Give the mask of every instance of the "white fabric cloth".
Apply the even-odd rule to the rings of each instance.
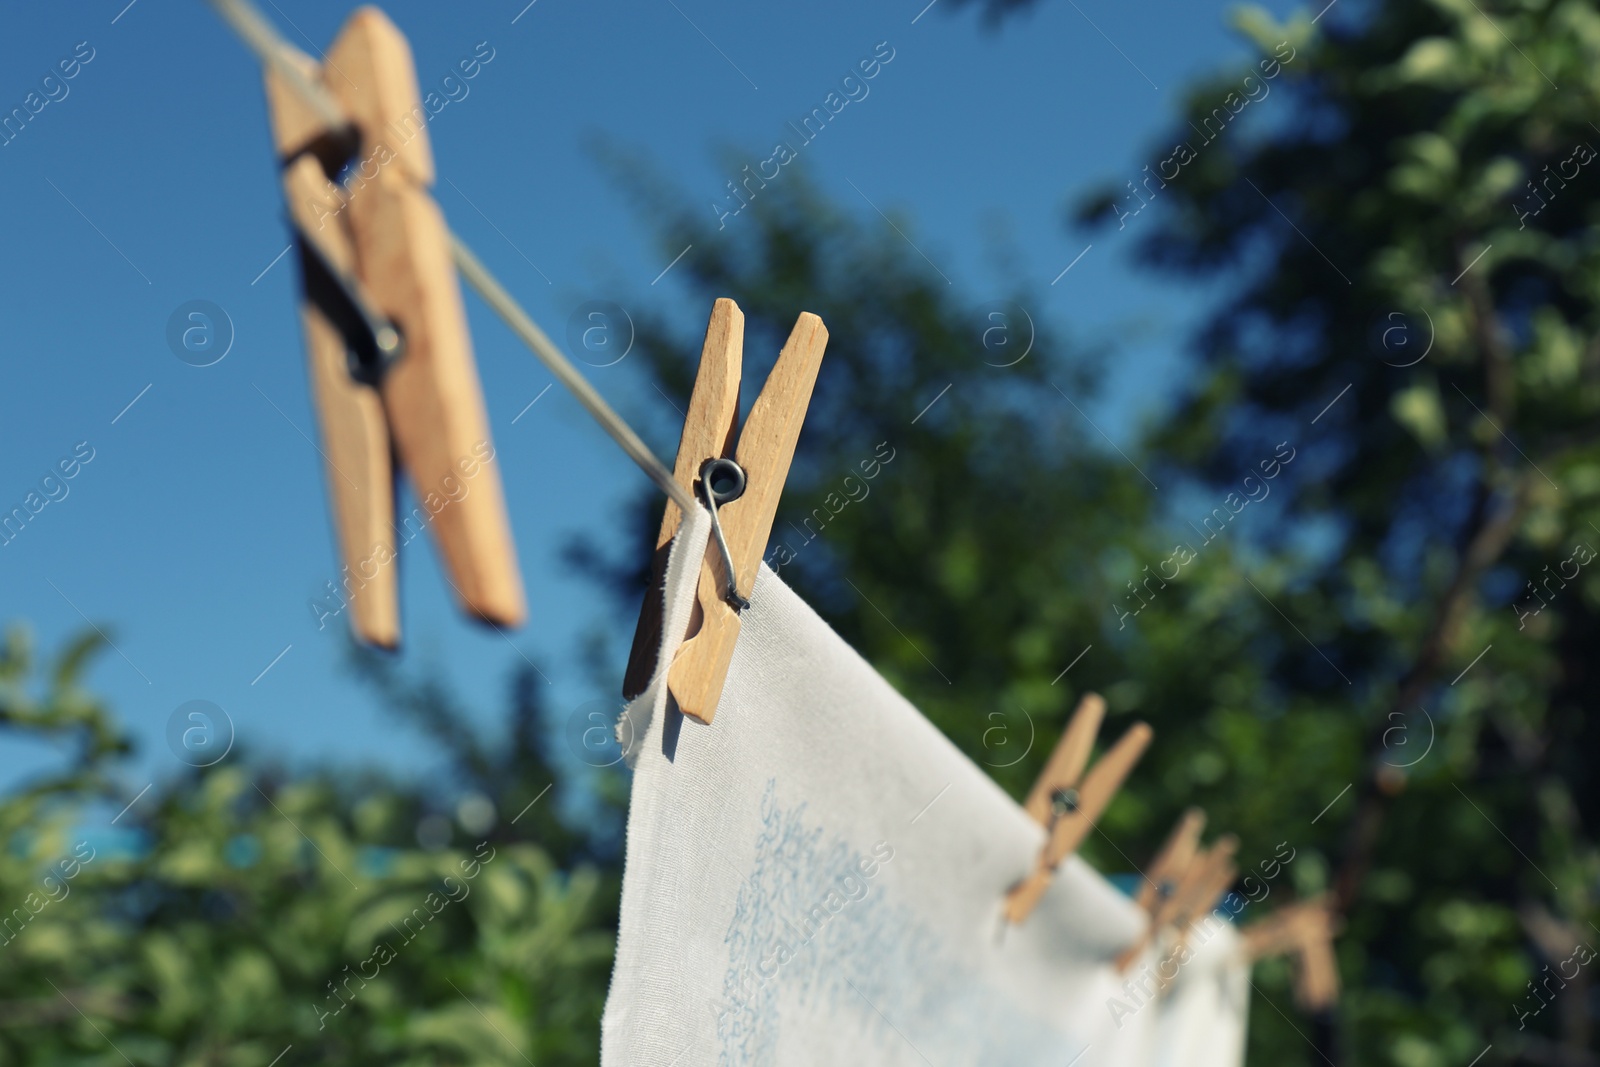
[[[1044,830],[889,685],[764,565],[756,582],[714,722],[709,728],[668,709],[663,673],[626,711],[618,730],[635,761],[618,948],[601,1034],[603,1067],[868,1064],[913,1067],[1147,1065],[1155,1053],[1159,1006],[1118,1018],[1109,1008],[1126,980],[1109,961],[1145,927],[1142,911],[1074,856],[1025,925],[1004,927],[999,909],[1006,889],[1029,870],[1043,842]],[[709,526],[701,511],[687,520],[669,559],[662,664],[671,663],[687,620]]]
[[[1176,976],[1159,1004],[1154,1067],[1238,1067],[1244,1060],[1250,965],[1242,953],[1242,941],[1234,925],[1213,912],[1191,927],[1186,943],[1191,956],[1176,967]]]

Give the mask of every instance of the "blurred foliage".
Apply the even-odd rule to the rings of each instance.
[[[1138,237],[1143,261],[1185,277],[1231,279],[1197,346],[1198,373],[1152,445],[1171,461],[1220,482],[1284,436],[1303,441],[1305,470],[1285,481],[1281,519],[1261,535],[1270,558],[1293,557],[1282,596],[1261,585],[1317,646],[1292,636],[1262,666],[1292,697],[1255,696],[1256,717],[1298,702],[1336,715],[1338,747],[1365,755],[1345,772],[1356,801],[1320,821],[1349,920],[1340,956],[1348,986],[1340,1029],[1349,1061],[1421,1065],[1466,1062],[1493,1043],[1483,1062],[1594,1063],[1592,979],[1584,970],[1536,998],[1526,986],[1595,938],[1598,794],[1590,769],[1596,749],[1592,672],[1600,573],[1585,564],[1600,546],[1600,221],[1594,196],[1600,14],[1591,2],[1433,0],[1390,4],[1280,24],[1256,9],[1240,11],[1235,24],[1268,57],[1283,45],[1295,53],[1255,122],[1224,131],[1159,196],[1155,224]],[[1173,140],[1184,140],[1241,80],[1238,72],[1194,92]],[[1280,1019],[1258,1010],[1260,1053]],[[1306,1055],[1286,1032],[1277,1060]],[[1318,781],[1328,797],[1344,782],[1331,775]],[[1281,833],[1293,834],[1297,813],[1282,812]]]
[[[71,766],[0,802],[0,1064],[266,1065],[293,1047],[283,1063],[458,1065],[591,1064],[597,1060],[599,1021],[614,943],[618,859],[601,831],[616,809],[598,816],[594,833],[566,827],[558,816],[538,690],[525,672],[513,677],[508,738],[478,738],[435,680],[406,678],[377,656],[359,656],[358,667],[427,731],[454,772],[434,782],[405,783],[346,770],[284,776],[236,754],[217,765],[124,797],[110,784],[108,758],[128,750],[116,721],[80,687],[79,677],[100,638],[79,642],[45,671],[19,628],[0,651],[0,727],[14,738],[45,737],[74,744]]]
[[[802,165],[787,168],[724,227],[620,153],[614,167],[671,254],[692,242],[676,273],[700,299],[732,295],[747,314],[747,400],[802,309],[822,315],[832,337],[768,558],[840,633],[1014,796],[1024,793],[1084,691],[1108,697],[1107,742],[1138,716],[1158,737],[1084,852],[1106,872],[1143,865],[1186,805],[1239,836],[1246,872],[1289,843],[1296,855],[1245,921],[1289,899],[1331,889],[1345,912],[1339,956],[1346,991],[1336,1016],[1302,1018],[1283,962],[1256,969],[1250,1053],[1253,1064],[1595,1063],[1588,971],[1535,1000],[1528,984],[1597,936],[1591,673],[1600,569],[1587,565],[1600,541],[1600,246],[1591,145],[1600,145],[1600,12],[1581,0],[1399,0],[1278,22],[1251,8],[1235,21],[1261,59],[1196,85],[1144,171],[1076,201],[1072,224],[1215,297],[1181,380],[1148,384],[1158,417],[1111,449],[1090,418],[1105,359],[1050,325],[1039,285],[1014,279],[1003,302],[965,297],[914,248],[915,223],[844,213],[808,181]],[[367,658],[357,668],[450,759],[449,782],[409,783],[330,770],[285,776],[242,759],[157,786],[122,817],[118,839],[85,832],[85,804],[126,804],[109,771],[127,746],[113,719],[77,682],[94,642],[78,643],[37,680],[31,650],[14,634],[0,658],[0,727],[73,743],[71,767],[0,803],[0,894],[29,914],[0,973],[0,1063],[267,1064],[288,1044],[333,1063],[593,1063],[615,922],[617,777],[598,777],[596,823],[567,826],[548,797],[508,824],[555,779],[532,683],[516,682],[506,738],[481,738],[441,686]],[[639,362],[682,408],[700,349],[672,317],[640,321]],[[577,554],[619,590],[618,634],[630,630],[661,505],[642,497],[632,516],[640,549],[617,561]],[[415,830],[470,794],[494,804],[494,826],[423,848]],[[408,947],[396,926],[452,884],[471,887]],[[381,943],[395,950],[365,985],[356,977]],[[67,877],[82,833],[96,854]],[[994,19],[1028,4],[989,0]]]
[[[1039,333],[1026,360],[1009,367],[991,342],[992,307],[965,300],[910,242],[926,247],[911,220],[845,216],[791,167],[722,227],[625,158],[615,162],[670,252],[694,244],[678,268],[703,299],[732,295],[747,313],[747,400],[800,309],[829,323],[830,345],[773,539],[798,549],[779,573],[950,737],[1018,797],[1029,786],[1079,694],[1093,688],[1109,697],[1108,742],[1136,715],[1155,725],[1158,740],[1084,851],[1104,871],[1145,863],[1185,805],[1205,806],[1214,832],[1238,832],[1245,871],[1286,840],[1298,854],[1259,911],[1329,889],[1346,917],[1338,952],[1347,992],[1336,1015],[1297,1020],[1286,964],[1258,968],[1250,1048],[1252,1063],[1391,1063],[1405,1067],[1481,1062],[1595,1063],[1589,975],[1532,993],[1579,944],[1593,945],[1600,787],[1586,771],[1596,751],[1590,686],[1600,571],[1587,565],[1600,537],[1600,232],[1594,195],[1600,16],[1589,1],[1410,1],[1300,14],[1284,25],[1256,8],[1237,11],[1234,23],[1260,59],[1192,86],[1177,123],[1131,180],[1079,198],[1073,221],[1156,269],[1205,285],[1215,304],[1178,383],[1150,383],[1159,418],[1118,454],[1087,419],[1102,358],[1050,333],[1037,284],[1015,282],[1010,300],[1031,312]],[[641,337],[666,394],[685,404],[699,343],[656,322]],[[882,440],[896,457],[849,502],[845,480]],[[643,550],[617,566],[630,608],[637,600]],[[640,543],[652,536],[659,505],[640,503]]]

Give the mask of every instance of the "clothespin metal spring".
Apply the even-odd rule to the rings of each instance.
[[[722,555],[727,576],[725,598],[735,611],[743,611],[751,605],[740,593],[737,586],[737,577],[731,550],[725,537],[717,511],[718,505],[729,503],[743,495],[746,485],[745,471],[734,461],[727,458],[710,458],[701,466],[700,484],[710,514],[713,534]]]
[[[398,325],[376,311],[357,279],[338,268],[318,241],[291,218],[288,223],[295,236],[306,281],[307,294],[339,332],[346,346],[351,379],[370,386],[377,386],[391,365],[404,354],[405,342]]]
[[[1067,787],[1054,790],[1051,795],[1052,827],[1055,820],[1077,811],[1080,805],[1080,794],[1076,788]]]

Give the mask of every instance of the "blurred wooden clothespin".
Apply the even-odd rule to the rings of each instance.
[[[673,478],[700,501],[714,503],[713,517],[721,533],[709,540],[687,637],[668,671],[668,689],[682,712],[706,724],[713,720],[740,629],[740,610],[748,604],[804,421],[828,337],[823,321],[812,313],[801,313],[742,428],[739,422],[744,316],[733,300],[722,298],[714,303],[676,460]],[[656,674],[662,622],[661,586],[667,551],[683,520],[682,511],[669,499],[659,532],[652,584],[645,597],[624,682],[624,696],[630,699],[644,690]]]
[[[1105,701],[1093,693],[1084,695],[1023,806],[1028,814],[1047,829],[1048,834],[1033,871],[1008,892],[1003,910],[1009,923],[1025,922],[1047,889],[1057,867],[1081,845],[1147,747],[1153,734],[1149,725],[1135,722],[1085,776],[1085,772],[1105,711]]]
[[[1140,907],[1150,914],[1155,914],[1162,902],[1174,900],[1179,885],[1199,853],[1199,839],[1206,822],[1205,811],[1192,806],[1181,816],[1163,847],[1153,861],[1135,898]]]
[[[1320,1011],[1331,1007],[1338,1000],[1339,986],[1337,963],[1332,946],[1337,924],[1326,894],[1284,906],[1268,916],[1245,927],[1243,931],[1244,951],[1251,963],[1270,957],[1287,954],[1296,957],[1296,1000],[1307,1011]]]
[[[298,52],[284,57],[344,110],[346,122],[334,125],[279,71],[268,68],[267,94],[289,213],[301,254],[303,285],[302,316],[340,552],[347,573],[342,583],[356,636],[375,645],[394,648],[400,636],[393,464],[396,457],[409,474],[419,506],[405,521],[407,539],[429,526],[437,539],[444,570],[466,612],[493,625],[515,626],[525,619],[524,596],[447,228],[429,190],[435,174],[426,120],[408,41],[378,8],[362,7],[346,23],[321,64]]]
[[[1118,957],[1117,967],[1123,971],[1152,943],[1158,932],[1172,924],[1180,904],[1179,887],[1196,860],[1200,835],[1207,819],[1200,808],[1190,808],[1180,818],[1161,850],[1152,862],[1136,895],[1136,901],[1150,918],[1144,935]]]
[[[1176,935],[1170,955],[1180,954],[1186,945],[1190,931],[1203,916],[1214,909],[1239,875],[1233,860],[1239,845],[1238,837],[1230,834],[1219,838],[1211,847],[1197,856],[1179,885],[1173,899],[1174,908],[1168,920]]]

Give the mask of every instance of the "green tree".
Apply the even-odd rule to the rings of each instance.
[[[1593,936],[1597,798],[1587,768],[1595,748],[1588,677],[1600,584],[1586,564],[1600,542],[1600,454],[1592,427],[1600,407],[1600,281],[1592,184],[1600,17],[1592,3],[1531,1],[1511,6],[1440,0],[1391,4],[1313,27],[1306,15],[1281,26],[1259,11],[1242,11],[1237,25],[1267,55],[1285,40],[1295,52],[1277,111],[1203,146],[1159,198],[1161,209],[1141,248],[1146,262],[1191,276],[1230,270],[1241,282],[1198,339],[1199,375],[1157,443],[1173,459],[1217,479],[1284,433],[1305,432],[1309,478],[1289,483],[1281,539],[1320,534],[1322,549],[1296,566],[1286,612],[1314,637],[1319,652],[1291,641],[1265,665],[1269,676],[1337,706],[1365,735],[1353,806],[1329,824],[1346,826],[1334,887],[1349,919],[1342,958],[1349,986],[1343,1032],[1358,1062],[1452,1063],[1494,1046],[1484,1062],[1591,1062],[1588,974],[1528,991]],[[1238,72],[1194,91],[1173,141],[1186,140],[1240,82]],[[1316,661],[1322,653],[1350,680],[1347,685]],[[1413,762],[1437,730],[1433,754]]]
[[[114,717],[78,683],[99,638],[77,642],[51,666],[42,691],[25,631],[15,629],[0,654],[0,728],[15,736],[68,740],[75,747],[69,766],[0,802],[0,959],[0,1064],[263,1065],[294,1047],[294,1061],[364,1064],[592,1064],[613,948],[618,887],[614,835],[566,827],[557,816],[547,727],[531,678],[515,675],[506,738],[478,737],[437,680],[400,677],[392,663],[361,656],[357,667],[429,733],[456,771],[444,781],[402,784],[377,773],[319,772],[287,775],[237,754],[210,768],[162,784],[131,807],[108,833],[104,800],[127,803],[111,783],[111,759],[129,748]],[[418,847],[418,819],[433,818],[428,846]],[[466,797],[453,830],[445,817]]]

